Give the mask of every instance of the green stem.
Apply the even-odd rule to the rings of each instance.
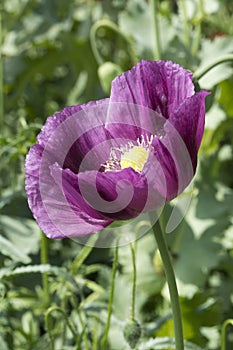
[[[161,58],[161,50],[160,37],[159,28],[158,9],[158,0],[150,0],[150,6],[152,15],[152,19],[153,33],[152,38],[153,42],[152,43],[153,55],[155,60],[160,60]]]
[[[198,70],[194,73],[194,78],[199,79],[201,78],[212,69],[216,66],[222,63],[233,61],[233,54],[228,54],[223,56],[222,56],[213,61],[207,65],[205,67]]]
[[[194,37],[192,48],[192,55],[195,56],[197,55],[200,44],[201,38],[201,29],[203,20],[205,17],[204,5],[203,0],[199,0],[199,15],[198,22],[196,25]]]
[[[79,339],[77,338],[79,338],[77,334],[75,329],[69,320],[69,319],[66,314],[66,313],[62,308],[55,306],[53,306],[48,309],[45,314],[45,321],[46,329],[47,329],[50,340],[50,349],[52,350],[56,349],[54,347],[54,338],[52,332],[52,326],[50,321],[51,315],[51,313],[55,311],[60,312],[63,316],[65,321],[73,336],[75,344],[77,344]]]
[[[41,263],[45,265],[49,263],[48,258],[48,239],[42,231],[41,234]],[[49,301],[50,294],[49,289],[48,274],[45,272],[43,272],[42,275],[42,284],[45,296],[46,296]]]
[[[131,244],[130,245],[130,246],[132,257],[133,274],[132,279],[132,291],[131,308],[131,320],[134,321],[135,319],[135,307],[136,289],[136,262],[135,249],[135,245]]]
[[[92,349],[93,350],[98,350],[98,331],[99,321],[97,316],[96,316],[93,321],[94,322],[93,333]]]
[[[3,88],[4,90],[3,73],[3,58],[1,49],[3,41],[3,36],[2,17],[2,11],[3,13],[2,5],[0,5],[0,127],[1,131],[4,123],[4,93]]]
[[[103,350],[107,350],[108,333],[109,333],[111,317],[112,313],[112,307],[114,294],[115,284],[115,278],[117,270],[118,260],[118,246],[116,245],[114,254],[114,258],[112,270],[112,276],[110,289],[110,293],[108,307],[108,313],[107,320],[103,337],[101,349]]]
[[[78,310],[78,315],[80,323],[82,327],[82,336],[84,340],[85,348],[87,350],[89,350],[89,345],[87,331],[86,333],[86,328],[87,328],[85,323],[82,317],[82,315],[81,310]]]
[[[201,34],[201,22],[200,19],[196,26],[195,35],[193,42],[192,49],[192,55],[195,57],[197,55],[200,44]]]
[[[229,325],[233,326],[233,319],[229,319],[227,320],[223,323],[222,330],[222,335],[221,350],[225,350],[227,349],[226,346],[226,330],[228,326]]]
[[[93,249],[98,236],[96,235],[92,235],[88,240],[85,245],[80,252],[76,257],[72,263],[71,267],[71,271],[74,276],[75,273],[76,275],[78,270],[85,260],[89,255],[92,251]]]
[[[88,350],[90,349],[89,344],[87,330],[87,322],[84,321],[82,315],[82,311],[80,307],[76,301],[75,296],[72,296],[70,300],[70,301],[77,313],[82,329],[82,331],[80,335],[78,343],[76,344],[77,346],[77,350],[81,348],[81,344],[82,338],[84,341],[85,349]],[[82,292],[81,294],[81,300],[83,299]]]
[[[121,37],[128,45],[130,56],[132,60],[132,63],[135,64],[138,60],[136,55],[131,41],[124,33],[120,31],[119,27],[113,22],[110,20],[106,19],[102,19],[94,23],[91,29],[90,34],[90,42],[93,53],[98,64],[98,65],[102,65],[105,61],[104,59],[99,52],[96,41],[96,35],[99,29],[101,28],[105,28],[109,29]]]
[[[172,265],[167,246],[161,227],[158,220],[153,227],[153,231],[162,260],[165,273],[168,285],[170,296],[171,305],[173,314],[174,326],[175,340],[176,350],[184,350],[184,345],[182,325],[182,320],[179,301],[179,297],[176,282],[174,271]]]
[[[189,22],[187,13],[186,4],[186,0],[180,0],[180,7],[182,12],[184,25],[184,43],[188,48],[190,45],[190,35]]]

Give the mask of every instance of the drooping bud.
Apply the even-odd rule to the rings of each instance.
[[[141,327],[139,323],[135,320],[130,320],[126,325],[123,332],[124,336],[124,337],[126,341],[132,349],[134,349],[138,342],[140,338],[141,334]]]
[[[110,92],[111,87],[111,83],[114,78],[119,75],[123,72],[120,66],[114,63],[110,62],[104,62],[98,69],[98,74],[100,81],[102,87],[105,92],[109,94]]]

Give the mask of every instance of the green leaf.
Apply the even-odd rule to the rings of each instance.
[[[83,93],[84,92],[87,85],[88,79],[88,75],[86,71],[81,71],[74,85],[71,89],[68,95],[67,101],[67,105],[72,105],[76,104],[80,97]]]
[[[135,40],[135,44],[137,52],[140,56],[144,53],[144,58],[146,52],[151,53],[152,34],[151,31],[151,18],[149,6],[145,2],[132,0],[127,2],[127,9],[119,14],[119,25],[122,31],[127,35],[131,37]],[[139,26],[140,22],[140,30],[138,30]]]
[[[204,39],[202,44],[202,48],[199,55],[201,61],[199,66],[199,70],[208,64],[213,61],[217,58],[226,54],[232,52],[233,41],[233,37],[218,37],[213,41],[208,39]],[[227,79],[231,76],[233,71],[231,66],[227,62],[212,69],[199,80],[199,83],[202,88],[209,89],[213,88],[217,84]]]
[[[31,273],[50,273],[48,272],[59,274],[59,268],[46,264],[48,265],[29,265],[25,267],[18,267],[13,270],[3,269],[1,269],[0,274],[0,278],[8,278],[20,275]]]
[[[220,92],[218,100],[219,104],[224,108],[226,112],[229,116],[233,116],[233,107],[232,100],[233,82],[233,78],[230,79],[225,81],[221,83],[220,84]]]
[[[206,120],[205,127],[208,129],[215,130],[221,123],[221,122],[225,120],[226,118],[225,112],[221,109],[217,103],[214,103],[211,107],[206,114]]]
[[[176,262],[175,267],[176,274],[179,279],[185,283],[194,284],[200,287],[203,287],[205,283],[208,276],[209,271],[213,268],[217,266],[220,259],[219,253],[221,249],[221,245],[214,241],[215,236],[225,225],[221,223],[220,227],[213,226],[208,229],[203,233],[199,239],[195,238],[192,231],[186,231],[183,235],[180,245],[179,250],[179,255]]]
[[[23,253],[9,240],[1,236],[0,237],[0,249],[1,253],[5,255],[10,257],[13,260],[19,261],[25,263],[29,263],[31,260],[27,255]]]
[[[2,209],[5,205],[9,203],[14,199],[18,197],[23,194],[23,191],[21,190],[17,190],[19,191],[13,191],[15,192],[9,191],[8,190],[6,194],[6,190],[4,194],[0,199],[0,209]]]
[[[8,246],[11,247],[11,255],[14,250],[15,253],[18,252],[14,257],[17,261],[30,262],[28,255],[33,253],[37,253],[39,248],[40,234],[40,230],[38,226],[34,220],[18,217],[10,217],[3,214],[0,218],[0,225],[1,229],[6,237],[8,241]],[[7,252],[5,249],[5,253]]]
[[[78,270],[84,261],[89,255],[93,249],[94,247],[94,245],[98,237],[97,235],[94,235],[90,237],[86,244],[79,253],[75,259],[72,263],[71,268],[71,270],[73,274],[77,273]]]
[[[4,339],[4,338],[0,333],[0,338],[1,350],[10,350],[7,344]]]
[[[0,271],[0,278],[3,279],[8,279],[16,276],[34,273],[40,273],[40,274],[44,273],[53,274],[62,277],[63,280],[68,281],[73,285],[75,289],[78,289],[79,287],[74,278],[68,273],[66,269],[55,266],[54,266],[47,264],[42,264],[40,265],[30,265],[23,267],[18,267],[13,270],[11,270],[8,268],[2,268]],[[88,284],[89,280],[82,279],[79,281],[80,285],[86,285],[91,289],[96,290],[100,290],[96,287],[94,282],[90,281],[90,285]]]
[[[221,143],[231,143],[229,144],[233,145],[233,120],[232,118],[228,118],[222,122],[214,132],[212,136],[212,145],[213,143],[216,147],[217,146]]]
[[[81,277],[76,277],[76,281],[78,285],[85,286],[91,290],[100,294],[103,294],[105,290],[98,284],[90,280],[85,279]]]
[[[175,342],[173,338],[163,337],[159,338],[159,337],[154,339],[152,338],[149,340],[140,344],[138,350],[154,350],[171,349],[176,349],[175,344]],[[200,347],[195,344],[194,344],[190,342],[186,341],[184,342],[185,346],[185,350],[202,350]]]
[[[38,338],[36,344],[30,349],[32,350],[36,350],[49,349],[50,343],[49,339],[48,334],[44,334],[46,335],[41,336]]]

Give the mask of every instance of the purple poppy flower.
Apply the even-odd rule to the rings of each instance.
[[[125,220],[137,217],[143,213],[154,210],[181,193],[190,182],[195,172],[197,161],[197,154],[204,131],[205,103],[206,91],[195,93],[192,81],[192,74],[173,62],[167,61],[142,61],[129,71],[120,75],[112,83],[110,98],[82,105],[68,107],[48,118],[37,138],[38,143],[31,148],[26,159],[26,190],[30,209],[42,230],[50,238],[73,237],[83,236],[102,230],[116,220]]]

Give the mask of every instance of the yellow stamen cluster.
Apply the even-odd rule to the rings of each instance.
[[[130,167],[134,169],[135,171],[140,172],[141,172],[148,158],[148,151],[144,148],[140,146],[135,146],[121,156],[121,162],[120,160],[121,169],[124,169]]]
[[[136,145],[130,141],[126,145],[119,148],[112,148],[110,154],[108,161],[103,165],[105,172],[109,171],[120,170],[131,167],[138,172],[142,172],[144,166],[148,159],[150,151],[152,147],[153,135],[149,138],[146,134],[146,138],[142,135],[137,141]]]

